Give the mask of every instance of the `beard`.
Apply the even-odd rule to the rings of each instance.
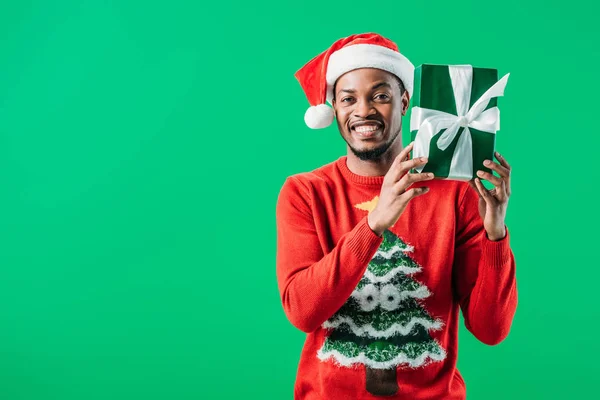
[[[384,154],[388,151],[391,146],[400,134],[401,130],[399,129],[394,135],[389,138],[389,140],[375,148],[370,149],[366,150],[359,150],[353,147],[343,135],[342,136],[351,150],[353,154],[361,160],[366,161],[379,161]]]

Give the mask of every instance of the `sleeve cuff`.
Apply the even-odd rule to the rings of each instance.
[[[481,239],[482,249],[482,260],[484,264],[494,268],[500,268],[509,262],[511,258],[510,240],[508,227],[506,227],[506,234],[504,238],[497,241],[493,241],[488,238],[485,230],[483,230]]]
[[[366,215],[357,225],[353,235],[348,241],[348,247],[356,256],[360,262],[365,263],[371,260],[371,259],[383,241],[383,237],[378,236],[375,232],[373,232],[368,224]]]

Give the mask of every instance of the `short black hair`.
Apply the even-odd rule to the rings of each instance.
[[[392,75],[395,79],[397,82],[400,89],[401,96],[403,94],[405,90],[406,90],[404,85],[400,78],[393,74]],[[336,91],[337,79],[333,86],[333,100],[335,100],[336,96]]]

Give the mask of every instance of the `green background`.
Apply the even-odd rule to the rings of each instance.
[[[275,203],[286,176],[315,168],[345,154],[345,145],[335,127],[313,132],[304,125],[303,116],[308,104],[292,73],[340,37],[373,30],[393,39],[414,63],[469,64],[511,73],[505,97],[499,100],[502,122],[496,145],[514,167],[513,191],[507,219],[517,260],[520,301],[511,334],[500,346],[486,347],[461,328],[459,366],[467,383],[469,399],[590,399],[596,394],[599,320],[597,245],[596,146],[600,145],[596,123],[599,82],[596,71],[600,59],[598,9],[591,1],[415,2],[272,2],[220,1],[205,5],[190,1],[60,1],[3,2],[0,8],[0,236],[2,263],[0,282],[0,399],[290,399],[304,334],[288,323],[281,308],[275,277]],[[404,140],[410,136],[405,118]]]

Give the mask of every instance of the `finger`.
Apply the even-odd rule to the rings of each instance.
[[[415,173],[413,174],[406,174],[398,181],[394,184],[394,188],[395,192],[400,194],[410,187],[413,183],[430,180],[434,178],[434,173]]]
[[[475,181],[476,186],[480,195],[484,200],[487,204],[494,205],[496,200],[495,199],[491,194],[483,185],[483,184],[480,179],[476,178]]]
[[[430,191],[429,187],[419,187],[417,188],[412,188],[403,193],[399,198],[408,203],[408,202],[414,198],[422,195]]]
[[[490,182],[495,186],[499,188],[503,181],[503,179],[502,178],[494,176],[493,174],[483,171],[479,170],[478,172],[477,170],[477,176]]]
[[[506,160],[500,153],[496,151],[495,154],[496,157],[500,162],[503,167],[510,171],[511,170],[511,166],[510,165]]]
[[[485,160],[483,164],[484,165],[489,168],[496,172],[502,177],[509,177],[510,173],[510,170],[503,166],[497,163],[490,160]]]
[[[499,152],[495,152],[495,155],[505,169],[508,171],[506,177],[506,186],[505,190],[508,197],[511,193],[511,182],[510,178],[511,176],[511,171],[512,169],[510,165],[506,160]]]
[[[506,188],[506,184],[505,180],[502,180],[501,184],[498,188],[497,186],[498,201],[503,202],[507,200],[508,198],[508,194]]]
[[[402,150],[394,160],[394,164],[399,164],[404,161],[408,159],[409,159],[409,155],[412,150],[414,146],[414,142],[412,142],[402,149]]]
[[[410,152],[413,148],[415,142],[411,142],[397,155],[389,169],[384,178],[384,183],[391,181],[393,184],[397,179],[394,180],[393,177],[400,173],[401,165],[404,162],[410,159],[409,156]]]
[[[427,163],[427,158],[423,157],[412,159],[394,165],[386,175],[391,183],[394,184],[400,180],[411,168],[415,168],[419,166],[423,165]]]

